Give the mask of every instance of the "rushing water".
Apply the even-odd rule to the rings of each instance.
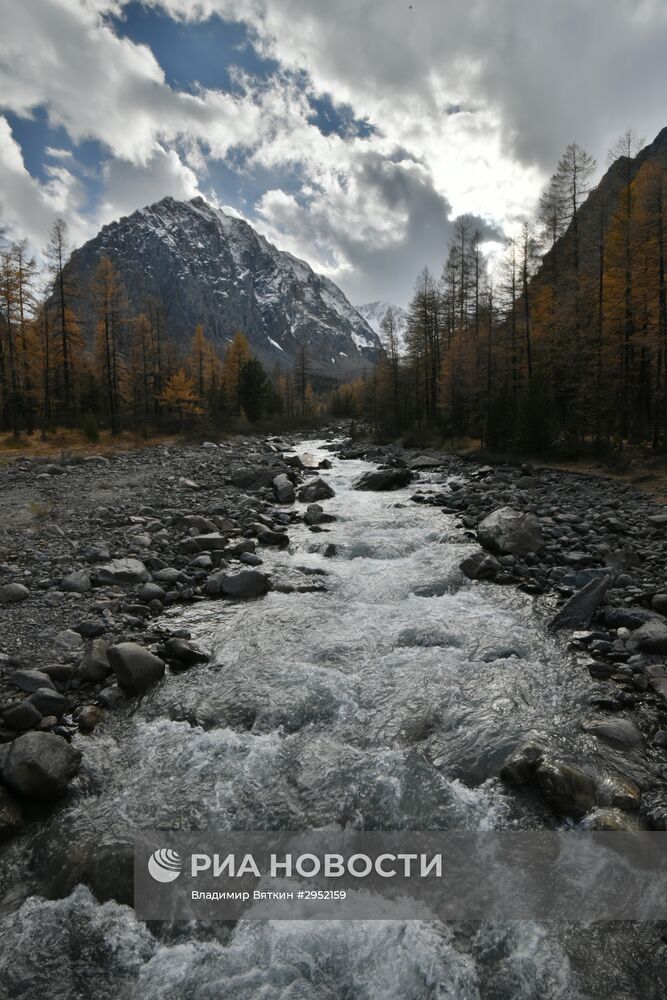
[[[501,760],[526,736],[567,748],[584,739],[578,730],[589,686],[571,657],[546,629],[533,599],[510,588],[468,582],[457,567],[470,546],[449,515],[409,502],[410,490],[384,494],[351,491],[351,480],[369,465],[337,461],[325,475],[337,492],[325,507],[339,519],[316,534],[301,525],[290,528],[290,551],[261,551],[276,581],[324,586],[307,593],[274,591],[254,603],[208,602],[170,613],[166,624],[185,627],[214,654],[209,665],[170,675],[138,703],[113,715],[93,737],[80,737],[85,763],[70,796],[46,823],[37,823],[6,850],[5,871],[12,873],[1,927],[0,996],[50,1000],[183,1000],[262,998],[266,1000],[410,1000],[418,998],[518,998],[633,997],[646,965],[635,939],[593,928],[583,935],[531,925],[463,928],[416,922],[256,922],[148,930],[118,901],[99,902],[79,881],[92,886],[99,898],[127,898],[129,889],[117,883],[133,829],[487,829],[546,825],[554,820],[504,790],[496,777]],[[649,976],[640,995],[651,998]],[[332,542],[337,555],[323,555]]]

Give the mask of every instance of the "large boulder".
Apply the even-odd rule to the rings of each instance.
[[[107,653],[110,665],[117,678],[119,686],[129,693],[140,693],[157,681],[164,675],[165,665],[162,660],[143,647],[133,642],[125,642],[108,648]]]
[[[335,496],[335,490],[319,476],[301,487],[298,494],[299,501],[311,504],[324,499],[328,499]]]
[[[194,644],[182,638],[172,637],[165,642],[165,649],[168,657],[187,667],[200,663],[208,662],[210,656]]]
[[[597,805],[597,793],[594,779],[576,766],[556,761],[542,761],[536,769],[535,778],[538,789],[542,797],[557,815],[581,818]]]
[[[589,720],[583,723],[582,727],[585,731],[596,737],[608,742],[622,746],[637,746],[643,742],[642,734],[635,724],[631,720],[617,717]]]
[[[584,587],[570,598],[550,622],[549,627],[554,630],[562,628],[568,628],[574,630],[586,629],[590,624],[597,609],[603,601],[612,581],[612,574],[606,574],[599,578],[590,580]]]
[[[97,638],[92,643],[90,647],[84,655],[78,668],[80,679],[97,683],[101,683],[112,672],[107,653],[107,644],[105,640]]]
[[[60,798],[67,792],[68,784],[78,772],[82,754],[62,738],[54,734],[39,732],[29,732],[20,736],[12,742],[2,766],[2,776],[5,783],[19,795],[42,800],[52,800]]]
[[[280,474],[273,479],[273,490],[277,502],[281,504],[290,504],[294,502],[296,497],[296,493],[294,485],[286,474]]]
[[[352,483],[355,490],[370,491],[388,491],[402,488],[408,485],[413,477],[409,469],[401,468],[387,468],[365,472]]]
[[[27,587],[19,583],[8,583],[0,587],[0,605],[14,603],[22,602],[30,597],[30,592]]]
[[[258,541],[263,545],[275,546],[281,548],[285,548],[289,546],[290,542],[289,536],[285,532],[275,531],[262,524],[254,524],[252,528],[256,529]]]
[[[628,643],[628,648],[641,650],[648,653],[663,654],[667,653],[667,621],[657,618],[647,622],[633,632]]]
[[[544,547],[544,540],[538,519],[534,515],[521,512],[509,507],[503,507],[491,513],[478,525],[477,536],[481,545],[495,553],[517,555],[540,552]]]
[[[267,575],[257,570],[251,569],[233,573],[220,572],[212,575],[207,582],[206,591],[209,596],[226,596],[231,598],[244,599],[259,597],[267,593],[270,587],[270,581]]]
[[[499,561],[492,555],[481,550],[470,555],[460,563],[460,568],[466,577],[473,580],[491,580],[501,571],[502,567]]]
[[[136,586],[146,582],[150,579],[150,574],[143,562],[133,558],[119,558],[99,567],[95,572],[96,582],[100,585],[117,585]]]
[[[71,573],[62,580],[61,585],[61,589],[67,592],[78,593],[82,594],[89,592],[92,588],[92,584],[90,576],[86,571],[76,571]]]

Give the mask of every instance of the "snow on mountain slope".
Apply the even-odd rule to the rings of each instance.
[[[198,322],[203,325],[206,336],[224,347],[238,330],[245,333],[254,351],[270,370],[278,361],[283,368],[294,365],[302,347],[307,349],[309,369],[315,375],[343,378],[358,374],[377,360],[380,344],[378,337],[335,284],[289,253],[281,252],[243,220],[212,207],[200,197],[183,203],[168,197],[102,228],[99,234],[74,253],[68,267],[81,287],[87,289],[100,257],[107,254],[118,271],[134,313],[145,310],[148,299],[162,303],[168,335],[177,342],[188,343]]]
[[[366,321],[371,330],[382,340],[384,336],[381,326],[383,319],[390,308],[394,309],[394,315],[399,352],[404,353],[406,349],[406,337],[408,329],[408,313],[402,308],[383,300],[379,300],[357,306],[356,310]]]

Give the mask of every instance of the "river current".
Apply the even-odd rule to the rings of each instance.
[[[337,493],[324,507],[338,518],[318,534],[299,524],[290,528],[290,550],[260,550],[276,582],[312,586],[308,592],[273,591],[255,602],[207,602],[168,612],[162,624],[190,629],[193,639],[213,653],[210,663],[167,677],[144,697],[110,716],[92,737],[77,737],[84,752],[82,771],[69,796],[47,821],[36,823],[5,851],[5,872],[12,874],[1,917],[0,997],[36,1000],[362,1000],[568,998],[653,996],[647,956],[637,933],[596,925],[583,930],[531,924],[458,926],[402,921],[256,922],[147,928],[118,899],[128,898],[123,876],[133,829],[276,830],[284,829],[483,830],[555,826],[553,817],[504,788],[496,777],[501,762],[525,737],[565,748],[577,743],[590,682],[562,642],[545,629],[546,611],[515,589],[467,581],[458,565],[473,547],[450,514],[410,502],[414,487],[391,493],[353,492],[351,481],[372,465],[341,460],[321,449],[334,465],[324,476]],[[444,482],[438,473],[425,473],[421,482]]]

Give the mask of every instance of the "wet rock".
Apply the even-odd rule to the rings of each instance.
[[[415,470],[422,469],[429,469],[440,468],[444,463],[444,459],[430,456],[419,456],[410,462],[410,468]]]
[[[79,593],[80,594],[86,593],[92,590],[92,582],[89,574],[84,571],[77,571],[70,574],[61,581],[61,589],[67,592]]]
[[[224,596],[239,599],[255,598],[266,594],[270,587],[270,580],[268,576],[260,571],[250,569],[231,574],[223,573],[220,583],[220,593]]]
[[[111,666],[108,659],[107,650],[107,643],[101,639],[96,639],[84,655],[79,666],[79,674],[82,679],[96,683],[102,683],[111,672]]]
[[[259,542],[264,545],[273,546],[281,548],[287,548],[290,543],[289,536],[284,532],[275,531],[261,524],[257,524],[253,526],[257,533],[257,537]]]
[[[412,472],[407,469],[400,469],[388,468],[365,472],[352,483],[353,489],[363,491],[388,491],[402,488],[408,485],[412,479]]]
[[[500,768],[500,777],[503,782],[513,787],[521,787],[531,783],[534,778],[536,770],[543,760],[544,752],[542,748],[532,743],[527,743],[515,750]]]
[[[169,638],[165,643],[165,648],[167,656],[176,661],[184,666],[190,666],[200,663],[205,663],[210,659],[209,654],[206,653],[193,643],[181,638]]]
[[[556,761],[542,761],[537,768],[535,774],[536,785],[543,799],[557,815],[581,818],[595,806],[597,800],[595,783],[591,776],[575,766]]]
[[[516,555],[541,552],[544,547],[544,540],[538,519],[533,515],[520,512],[510,507],[504,507],[493,512],[481,521],[478,527],[477,536],[482,546],[496,553]]]
[[[667,749],[667,730],[660,730],[655,733],[652,742],[655,747],[663,749]]]
[[[333,542],[326,545],[323,553],[324,557],[331,558],[336,556],[338,552],[337,546]]]
[[[0,843],[9,839],[19,832],[23,825],[23,816],[21,804],[8,789],[0,784]]]
[[[661,654],[667,653],[667,621],[657,619],[647,622],[634,631],[628,643],[628,649],[639,649],[645,652]]]
[[[331,514],[325,513],[322,507],[318,504],[311,504],[308,507],[304,516],[305,523],[311,526],[323,523],[331,523],[336,521],[336,517]]]
[[[502,569],[501,565],[495,557],[487,552],[480,551],[472,554],[465,559],[460,564],[460,568],[466,577],[473,580],[492,580]]]
[[[81,707],[78,713],[77,720],[80,732],[88,734],[92,732],[102,720],[104,716],[102,709],[94,705],[86,705]]]
[[[137,586],[150,580],[150,574],[143,562],[133,558],[119,558],[99,567],[95,572],[95,581],[100,585]]]
[[[294,502],[296,498],[296,491],[294,485],[286,474],[280,474],[273,479],[273,489],[275,497],[278,503],[283,504],[290,504]]]
[[[583,827],[586,831],[596,832],[629,832],[638,830],[637,818],[629,816],[619,808],[596,808],[584,818]]]
[[[3,712],[3,719],[6,725],[18,732],[22,732],[33,729],[42,721],[42,714],[36,706],[30,703],[28,698],[7,708]]]
[[[514,484],[517,489],[524,491],[530,491],[538,488],[540,484],[540,480],[536,477],[530,476],[522,476],[517,479]]]
[[[202,516],[190,514],[183,516],[180,520],[180,524],[188,528],[194,528],[197,534],[208,534],[215,533],[217,529],[216,524],[211,520]]]
[[[335,492],[331,486],[319,476],[304,485],[299,489],[298,498],[300,502],[313,503],[324,499],[328,499],[335,496]]]
[[[660,593],[653,596],[651,603],[652,608],[659,614],[667,616],[667,594],[663,593]]]
[[[643,742],[642,734],[634,723],[630,720],[622,718],[588,720],[582,724],[582,729],[586,732],[605,741],[624,746],[637,746]]]
[[[20,736],[11,744],[7,755],[2,764],[2,777],[6,784],[20,795],[41,800],[54,800],[62,797],[67,791],[69,782],[78,774],[82,754],[61,737],[51,733],[30,732]]]
[[[102,707],[108,709],[114,709],[124,704],[127,700],[128,695],[117,685],[110,685],[102,690],[99,694],[97,699]]]
[[[16,603],[22,602],[30,597],[30,592],[28,588],[22,584],[18,583],[10,583],[0,586],[0,605]]]
[[[554,630],[562,628],[567,628],[575,630],[588,628],[596,611],[604,599],[612,581],[613,577],[609,574],[597,579],[593,579],[569,599],[550,622],[549,627]]]
[[[125,642],[114,646],[110,646],[107,651],[109,662],[121,688],[130,693],[139,693],[145,690],[160,679],[164,675],[165,667],[164,662],[145,648],[133,642]]]
[[[29,696],[28,701],[38,709],[42,716],[52,716],[59,720],[67,709],[68,705],[66,697],[62,694],[49,688],[45,687],[39,689]]]
[[[628,778],[619,775],[615,775],[602,780],[598,787],[598,800],[600,804],[630,812],[639,810],[641,803],[641,792],[635,783]]]
[[[254,552],[244,552],[239,557],[239,561],[251,567],[255,567],[263,564],[262,558]]]

